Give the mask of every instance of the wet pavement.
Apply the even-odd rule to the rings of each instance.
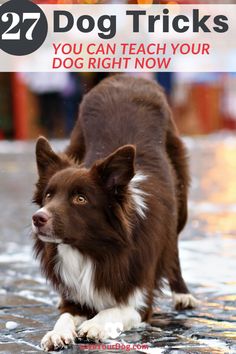
[[[112,349],[108,346],[106,351],[117,353],[125,352],[158,354],[163,353],[236,353],[236,137],[225,134],[219,134],[204,138],[185,138],[191,161],[192,183],[189,206],[189,222],[181,236],[180,251],[183,274],[191,290],[202,302],[197,310],[178,312],[172,310],[170,295],[166,290],[166,295],[159,299],[152,327],[126,333],[119,338],[118,343],[112,342],[118,349]],[[31,143],[12,143],[0,142],[0,303],[0,353],[36,353],[41,351],[39,344],[42,337],[47,330],[51,329],[58,315],[56,310],[57,296],[41,276],[37,262],[33,258],[30,234],[30,221],[32,213],[36,208],[31,203],[33,187],[36,177],[36,173],[33,153],[35,146]],[[85,348],[80,343],[66,350],[65,354],[88,352],[98,353],[104,352],[105,348],[95,348],[91,345]],[[56,142],[52,145],[57,149],[62,150],[66,142]],[[16,329],[8,329],[10,320],[17,324]],[[138,349],[134,350],[131,345],[135,343]],[[141,344],[147,344],[146,348],[141,348]]]

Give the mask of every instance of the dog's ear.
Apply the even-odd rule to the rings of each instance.
[[[101,180],[104,185],[110,190],[115,189],[126,186],[134,176],[134,170],[135,148],[133,145],[124,145],[106,158],[98,162],[93,166],[93,170],[95,169]]]
[[[36,159],[39,177],[44,176],[48,169],[48,168],[52,169],[52,167],[55,167],[60,164],[60,158],[52,149],[47,139],[43,137],[39,137],[36,143]]]

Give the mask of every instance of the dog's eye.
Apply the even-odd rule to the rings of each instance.
[[[86,204],[87,202],[87,201],[86,197],[80,194],[78,194],[74,196],[72,200],[73,204],[77,205]]]
[[[48,192],[45,196],[45,199],[50,199],[52,195],[52,194]]]

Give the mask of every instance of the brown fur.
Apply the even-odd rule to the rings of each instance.
[[[39,178],[34,198],[35,202],[41,206],[48,205],[53,214],[53,225],[55,234],[93,260],[95,267],[95,285],[97,289],[106,290],[111,293],[118,303],[123,304],[136,288],[145,288],[148,295],[148,304],[141,317],[146,320],[150,317],[154,289],[160,289],[164,277],[169,280],[172,291],[187,293],[187,288],[182,278],[179,262],[177,241],[179,232],[183,229],[187,216],[187,195],[189,180],[185,149],[178,135],[163,91],[155,82],[118,75],[103,81],[85,96],[80,107],[79,117],[71,137],[71,142],[63,155],[57,155],[53,152],[45,139],[39,139],[36,150]],[[35,238],[35,253],[40,259],[42,270],[62,296],[61,312],[67,311],[91,317],[96,311],[96,303],[93,308],[83,307],[66,299],[69,291],[54,269],[57,246],[45,243]],[[145,200],[148,207],[145,218],[141,218],[136,212],[132,203],[128,185],[137,170],[148,176],[141,188],[146,192]],[[78,207],[71,205],[70,198],[78,189],[88,196],[89,203]],[[49,191],[53,197],[49,200],[44,197]]]

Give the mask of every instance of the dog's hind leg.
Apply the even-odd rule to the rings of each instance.
[[[172,292],[172,296],[175,309],[180,310],[186,309],[193,308],[197,306],[199,302],[189,291],[182,276],[181,268],[179,258],[177,244],[176,246],[176,250],[174,256],[173,268],[172,269],[168,276],[169,285]]]
[[[172,259],[172,264],[168,277],[169,284],[173,295],[173,300],[175,308],[178,309],[192,308],[197,306],[198,302],[189,292],[189,291],[182,276],[178,250],[178,236],[186,224],[188,211],[187,206],[188,188],[190,179],[189,175],[187,153],[185,147],[180,138],[175,124],[170,117],[169,126],[167,131],[166,144],[166,149],[176,177],[176,192],[178,212],[178,220],[175,240],[174,253],[167,257],[168,260]]]
[[[167,133],[166,142],[166,150],[175,173],[176,183],[176,194],[177,200],[178,214],[177,235],[181,232],[185,225],[187,220],[187,216],[188,212],[187,207],[188,189],[190,182],[187,153],[186,149],[183,143],[180,138],[176,127],[172,119],[170,119],[169,126]]]

